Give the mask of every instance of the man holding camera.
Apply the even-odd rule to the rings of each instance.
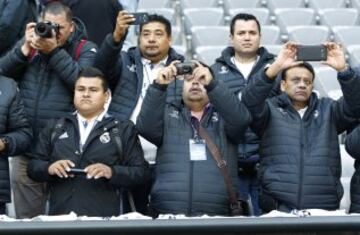
[[[29,23],[26,27],[25,38],[12,50],[0,60],[0,68],[3,74],[14,78],[18,81],[20,89],[20,94],[24,101],[25,108],[34,131],[34,144],[36,143],[38,133],[47,120],[60,117],[73,110],[72,97],[75,81],[81,68],[85,66],[91,66],[94,60],[96,51],[96,45],[86,40],[85,28],[81,22],[76,20],[73,21],[70,9],[59,2],[52,2],[45,7],[41,15],[41,23]],[[46,198],[46,189],[44,184],[39,184],[30,180],[26,174],[27,158],[23,157],[14,158],[14,169],[13,182],[15,206],[17,218],[24,218],[33,217],[40,214],[44,214]]]
[[[150,203],[153,217],[163,213],[182,214],[193,216],[206,214],[211,215],[229,215],[229,198],[227,185],[220,169],[226,166],[230,182],[230,188],[236,188],[237,182],[237,169],[236,146],[235,142],[241,138],[251,120],[248,110],[221,82],[214,80],[211,70],[198,62],[194,61],[192,65],[176,64],[180,61],[175,61],[160,71],[155,81],[150,85],[137,120],[137,127],[141,135],[158,147],[156,159],[156,172],[155,181],[151,191]],[[166,101],[167,97],[168,85],[175,79],[183,79],[182,103]],[[222,156],[220,161],[214,160],[212,151],[208,144],[214,142]],[[204,138],[204,133],[208,133],[209,139]]]
[[[28,170],[30,176],[35,180],[43,182],[49,182],[50,193],[49,202],[49,215],[67,214],[72,211],[79,215],[108,217],[120,215],[120,203],[119,192],[122,187],[132,187],[143,182],[146,177],[147,163],[143,157],[143,152],[133,123],[129,121],[120,121],[107,113],[104,107],[109,100],[110,93],[108,88],[108,84],[103,74],[97,69],[89,67],[83,70],[75,84],[74,104],[76,109],[75,114],[70,114],[62,118],[49,123],[41,132],[30,162]]]
[[[360,74],[346,64],[344,53],[340,45],[333,43],[324,43],[327,53],[327,58],[323,63],[338,71],[338,77],[343,93],[343,97],[336,101],[329,98],[318,98],[313,91],[315,75],[313,68],[309,63],[295,60],[299,45],[290,42],[285,44],[275,61],[268,67],[260,71],[252,82],[245,89],[242,96],[242,100],[252,113],[253,119],[252,127],[261,138],[260,151],[261,160],[259,170],[259,175],[261,186],[260,204],[265,213],[275,209],[286,212],[294,210],[313,209],[335,210],[339,208],[340,201],[343,195],[343,189],[340,182],[341,166],[338,135],[350,127],[360,114]],[[275,79],[281,73],[281,86],[282,94],[271,98],[267,98],[273,87]]]
[[[127,52],[121,51],[126,36],[127,30],[136,20],[134,16],[123,11],[118,15],[115,31],[106,37],[97,55],[96,67],[100,68],[106,75],[109,80],[113,91],[112,96],[112,101],[109,108],[109,112],[119,116],[123,120],[131,120],[135,122],[149,85],[151,84],[156,77],[159,70],[175,60],[184,60],[183,56],[176,53],[171,47],[171,24],[166,18],[160,15],[148,15],[147,20],[140,23],[140,34],[138,40],[138,47],[129,48]],[[156,147],[144,139],[140,137],[141,143],[144,150],[145,159],[151,163],[155,163]],[[139,193],[134,192],[135,199],[142,198],[143,203],[138,203],[138,210],[146,214],[147,194]],[[174,96],[174,92],[170,92],[170,96]],[[173,85],[169,86],[174,89]]]

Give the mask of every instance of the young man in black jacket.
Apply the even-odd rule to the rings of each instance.
[[[66,214],[74,211],[77,215],[98,216],[102,217],[120,215],[120,188],[125,187],[132,187],[143,183],[147,176],[147,163],[143,157],[143,152],[134,125],[129,121],[120,121],[114,117],[109,115],[104,107],[109,98],[109,92],[107,82],[101,72],[94,68],[86,68],[81,74],[75,85],[74,104],[76,108],[76,112],[59,120],[49,123],[40,134],[38,142],[32,155],[33,159],[29,163],[28,173],[35,181],[48,182],[50,191],[49,210],[49,215]],[[72,168],[76,168],[81,172],[71,172]]]
[[[259,22],[254,15],[243,13],[239,13],[232,18],[230,26],[230,37],[232,45],[223,50],[220,57],[216,59],[214,64],[211,66],[217,79],[221,80],[228,86],[231,91],[241,99],[242,92],[249,82],[254,79],[254,75],[268,64],[273,62],[275,55],[268,52],[266,48],[260,46],[261,38],[261,27]],[[246,201],[251,201],[251,208],[253,209],[248,212],[253,215],[260,215],[261,211],[259,207],[259,182],[257,176],[257,171],[259,160],[259,147],[260,139],[249,127],[238,147],[238,165],[239,187],[239,199]],[[274,93],[276,93],[276,85],[274,85]]]

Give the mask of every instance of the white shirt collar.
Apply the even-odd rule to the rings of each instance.
[[[164,66],[162,67],[166,66],[166,61],[167,63],[168,56],[167,56],[159,62],[155,64],[152,63],[151,60],[147,59],[143,57],[141,57],[141,61],[144,66],[153,64],[154,68],[156,68],[160,66]]]

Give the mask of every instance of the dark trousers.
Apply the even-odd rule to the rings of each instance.
[[[0,203],[0,212],[1,216],[2,214],[6,214],[6,204],[4,203]]]

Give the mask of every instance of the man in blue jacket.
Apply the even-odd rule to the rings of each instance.
[[[44,126],[46,121],[50,119],[60,117],[73,110],[72,98],[75,81],[82,67],[89,66],[93,64],[96,52],[96,45],[89,41],[86,41],[86,31],[81,21],[72,18],[72,14],[69,8],[58,2],[52,2],[47,5],[43,11],[41,17],[41,22],[46,23],[51,29],[48,37],[43,37],[35,32],[36,23],[33,22],[26,25],[25,38],[16,45],[15,48],[0,59],[0,68],[2,73],[17,80],[29,120],[34,129],[34,145],[36,142],[38,134]],[[46,188],[44,184],[37,183],[28,178],[25,170],[29,159],[24,156],[14,158],[13,166],[14,168],[13,182],[15,207],[17,218],[27,218],[36,216],[45,212],[46,192]]]
[[[0,214],[6,214],[6,203],[10,202],[11,200],[9,172],[9,164],[8,157],[24,153],[30,147],[32,135],[31,129],[25,110],[24,106],[19,94],[16,83],[11,79],[1,76],[0,77],[0,121],[0,179]]]
[[[223,159],[226,163],[232,183],[232,188],[237,189],[237,172],[236,141],[241,138],[251,120],[248,110],[222,82],[214,79],[210,69],[195,61],[196,67],[189,74],[181,75],[174,62],[167,67],[160,71],[157,78],[149,88],[140,112],[137,123],[140,134],[158,147],[156,159],[156,168],[155,181],[151,191],[151,197],[150,205],[154,216],[167,213],[178,214],[185,214],[189,216],[193,216],[206,214],[211,215],[229,215],[229,207],[230,201],[224,178],[217,163],[208,148],[208,144],[200,132],[200,125],[204,128],[221,153]],[[170,103],[166,102],[168,84],[179,78],[183,78],[182,102],[174,101]]]
[[[260,163],[259,176],[261,184],[261,197],[260,204],[265,212],[275,209],[288,212],[294,209],[298,210],[316,208],[316,209],[335,210],[339,208],[340,201],[343,195],[343,189],[340,181],[341,171],[341,166],[338,135],[350,127],[359,115],[360,99],[360,74],[346,64],[344,53],[341,47],[335,43],[324,43],[327,50],[327,60],[322,62],[338,71],[338,77],[344,96],[336,101],[329,98],[318,98],[313,89],[315,74],[311,65],[306,62],[296,61],[297,45],[290,42],[285,45],[274,62],[268,67],[262,70],[249,86],[245,88],[242,99],[253,115],[252,127],[261,138],[260,151]],[[267,98],[272,89],[276,76],[281,73],[281,86],[282,94],[268,99]]]
[[[242,91],[253,78],[256,73],[274,60],[275,56],[268,52],[266,48],[260,46],[261,36],[261,27],[256,17],[250,14],[243,13],[239,13],[232,18],[230,25],[230,37],[232,45],[223,50],[220,57],[216,59],[215,63],[211,66],[217,79],[224,81],[231,91],[241,99]],[[239,198],[244,201],[251,201],[252,209],[249,213],[255,215],[260,215],[261,213],[258,202],[259,198],[259,182],[257,176],[257,170],[259,159],[259,155],[258,151],[260,139],[249,127],[244,137],[238,147],[238,164],[239,186]]]
[[[116,27],[113,33],[108,35],[105,39],[97,55],[96,62],[96,67],[100,68],[109,80],[110,86],[113,92],[109,112],[120,117],[123,120],[131,120],[135,123],[148,88],[149,86],[156,78],[158,71],[168,65],[175,60],[184,60],[183,56],[178,54],[175,50],[171,48],[172,37],[171,24],[164,16],[158,15],[149,15],[148,20],[140,24],[140,34],[138,40],[138,46],[129,48],[127,52],[121,51],[126,35],[127,30],[131,25],[134,20],[133,16],[123,11],[118,14]],[[155,163],[156,147],[152,144],[140,136],[141,143],[144,150],[145,158],[150,163]],[[144,198],[136,201],[143,201],[143,203],[138,203],[141,212],[146,213],[147,195],[140,192],[138,193],[134,192],[136,198]],[[170,84],[169,89],[175,90],[174,84]],[[170,99],[176,92],[169,92]]]
[[[28,170],[29,174],[35,181],[48,182],[50,191],[49,204],[49,215],[67,214],[72,211],[79,215],[107,217],[120,215],[120,191],[122,187],[132,187],[143,183],[147,176],[147,163],[143,157],[143,152],[134,125],[129,121],[120,121],[113,116],[109,115],[104,107],[109,100],[108,84],[104,76],[97,68],[85,68],[81,73],[75,85],[74,104],[76,108],[76,112],[54,121],[48,123],[41,133],[32,155],[33,159],[30,161]],[[71,168],[77,168],[81,172],[71,172]]]

